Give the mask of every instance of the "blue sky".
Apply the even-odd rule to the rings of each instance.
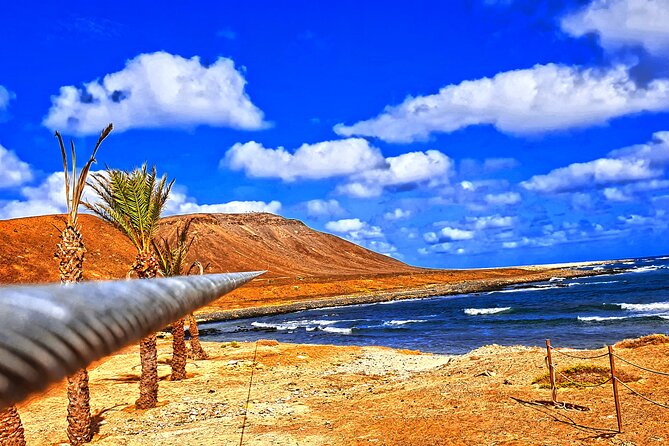
[[[112,121],[117,128],[99,151],[97,167],[130,169],[148,161],[177,182],[166,213],[271,211],[416,265],[435,267],[481,267],[656,255],[669,253],[669,177],[669,0],[609,0],[575,1],[472,0],[459,2],[263,2],[162,2],[160,8],[124,0],[104,6],[95,2],[16,2],[4,6],[0,28],[0,219],[64,211],[60,154],[53,133],[57,129],[77,144],[80,160],[87,156],[103,126]]]

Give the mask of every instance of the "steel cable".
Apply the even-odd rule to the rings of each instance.
[[[95,361],[162,328],[251,280],[263,272],[246,272],[141,280],[125,280],[101,282],[88,282],[65,286],[61,284],[0,287],[0,387],[0,408],[19,402],[29,394],[41,390]]]
[[[669,376],[669,373],[654,370],[650,369],[644,367],[631,362],[615,354],[613,356],[630,365],[651,373],[652,373],[665,376]]]
[[[622,381],[616,377],[616,381],[620,383],[634,394],[651,403],[657,405],[666,409],[669,409],[669,405],[657,402],[641,394],[633,389]]]
[[[586,360],[589,359],[597,359],[603,357],[608,356],[608,352],[600,355],[590,356],[580,356],[572,355],[556,349],[557,348],[551,347],[551,350],[556,352],[557,353],[571,358],[578,359]]]

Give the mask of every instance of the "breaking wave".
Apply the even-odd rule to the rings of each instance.
[[[488,315],[495,314],[507,311],[511,309],[511,307],[502,307],[498,308],[470,308],[464,309],[464,313],[468,315]]]

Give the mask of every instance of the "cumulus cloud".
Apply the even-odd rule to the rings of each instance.
[[[357,218],[351,219],[343,219],[326,223],[325,227],[329,230],[334,232],[343,233],[355,231],[358,231],[368,226],[366,222],[364,222]]]
[[[521,201],[521,197],[519,193],[515,192],[503,192],[505,193],[491,194],[486,194],[485,199],[486,203],[496,206],[514,205]]]
[[[527,181],[521,183],[522,188],[543,193],[558,193],[590,188],[637,182],[662,176],[664,172],[663,168],[669,163],[669,131],[655,133],[651,142],[610,152],[607,157],[583,163],[574,163],[566,167],[555,169],[547,174],[534,176]]]
[[[394,157],[387,157],[383,166],[363,171],[351,177],[349,182],[337,187],[338,192],[350,196],[362,198],[380,196],[384,189],[407,190],[422,186],[433,187],[447,183],[452,174],[453,162],[449,157],[436,150],[429,150],[425,152],[410,152]]]
[[[307,210],[307,214],[312,217],[321,217],[323,216],[330,217],[344,214],[345,212],[338,201],[334,199],[326,200],[319,199],[316,199],[305,202],[304,204]]]
[[[5,188],[19,186],[31,180],[33,176],[30,166],[25,162],[19,159],[15,153],[4,147],[0,143],[0,188]]]
[[[135,128],[190,127],[201,125],[219,126],[243,129],[258,129],[264,127],[263,114],[251,101],[244,90],[246,81],[230,59],[220,58],[210,66],[203,65],[197,56],[188,59],[164,52],[141,54],[127,62],[123,70],[106,75],[103,79],[86,83],[82,87],[66,86],[61,87],[58,95],[52,97],[52,105],[43,123],[49,129],[78,134],[96,134],[110,122],[114,123],[116,132]]]
[[[469,218],[468,220],[473,226],[477,230],[485,230],[493,228],[505,228],[512,227],[516,221],[516,217],[508,216],[492,215],[490,216],[485,216]]]
[[[447,227],[442,228],[438,232],[429,232],[424,234],[423,237],[426,242],[432,244],[443,242],[460,241],[474,239],[475,231],[466,230],[447,226]]]
[[[330,221],[324,226],[328,230],[340,234],[350,241],[366,248],[382,254],[394,257],[401,257],[396,247],[385,239],[385,235],[380,227],[372,225],[357,218]]]
[[[315,144],[303,144],[293,154],[282,147],[276,149],[266,148],[254,141],[236,144],[226,152],[225,156],[221,162],[221,166],[227,166],[234,170],[243,170],[249,177],[266,178],[279,178],[285,181],[294,181],[298,179],[319,179],[350,175],[361,170],[376,168],[384,163],[383,157],[378,149],[369,145],[366,140],[359,138],[350,138],[346,139],[320,142]]]
[[[594,0],[590,4],[573,14],[566,16],[561,23],[562,29],[570,35],[578,37],[590,33],[595,33],[599,35],[602,46],[606,48],[614,49],[626,46],[641,46],[651,53],[669,56],[669,0]]]
[[[436,94],[425,96],[409,97],[400,105],[387,107],[379,116],[347,126],[339,123],[334,129],[336,133],[345,136],[355,135],[377,137],[387,142],[404,143],[427,139],[433,132],[452,132],[471,125],[489,124],[503,132],[515,134],[532,134],[604,123],[615,117],[646,111],[669,110],[669,79],[654,80],[644,87],[639,86],[632,80],[628,67],[620,66],[609,69],[586,69],[548,63],[530,68],[499,73],[492,78],[484,78],[444,87]]]
[[[0,85],[0,112],[1,112],[7,108],[11,99],[13,98],[13,94],[8,91],[4,86]]]
[[[278,214],[281,209],[282,205],[279,201],[274,200],[269,202],[259,201],[232,201],[224,203],[210,204],[198,204],[194,198],[188,196],[183,192],[173,189],[168,200],[165,205],[164,215],[203,213],[239,213],[264,212]]]
[[[397,208],[393,210],[394,211],[384,213],[384,219],[389,220],[398,220],[410,217],[413,213],[409,210],[405,210],[400,208]]]

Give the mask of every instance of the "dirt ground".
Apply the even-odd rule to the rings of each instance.
[[[573,444],[654,445],[669,444],[669,410],[648,403],[621,387],[623,434],[616,434],[615,407],[610,383],[596,388],[559,388],[558,400],[587,407],[588,411],[560,409],[531,402],[550,399],[550,391],[531,382],[546,371],[544,350],[536,348],[487,346],[461,356],[435,355],[377,347],[344,347],[283,344],[260,340],[256,352],[254,343],[204,343],[212,359],[188,362],[188,380],[177,382],[161,379],[159,407],[138,412],[132,404],[138,395],[139,359],[137,347],[131,347],[93,367],[90,373],[93,412],[97,414],[98,430],[92,445],[240,445],[247,396],[251,390],[243,440],[244,445],[569,445]],[[62,384],[19,406],[29,445],[54,445],[65,441],[65,393]],[[669,371],[669,343],[628,348],[616,347],[617,355],[656,370]],[[616,367],[636,375],[638,381],[628,383],[635,390],[665,404],[669,403],[669,377],[650,374],[619,361]],[[166,338],[159,343],[160,377],[169,376],[170,341]],[[608,366],[608,358],[580,361],[555,353],[558,368],[584,363]],[[581,356],[604,353],[605,349],[594,351],[566,351]]]

